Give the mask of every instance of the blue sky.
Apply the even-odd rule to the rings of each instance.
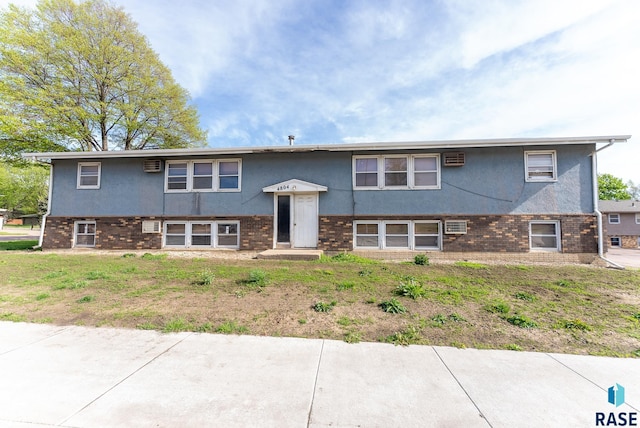
[[[129,13],[181,85],[190,91],[212,147],[282,145],[292,133],[297,144],[321,144],[353,142],[635,134],[635,138],[601,152],[598,169],[640,184],[640,76],[640,3],[636,0],[453,0],[449,1],[309,0],[111,0]],[[11,2],[32,7],[34,0],[17,0]]]

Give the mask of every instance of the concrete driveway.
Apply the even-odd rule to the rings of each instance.
[[[630,268],[640,268],[640,249],[633,249],[611,248],[605,255],[606,258],[620,265]]]
[[[188,333],[166,334],[150,331],[0,322],[0,427],[224,427],[516,427],[595,426],[597,414],[640,412],[640,360],[570,355],[425,346],[398,347],[377,343],[349,344],[331,340],[220,335]],[[608,402],[608,389],[618,383],[626,389],[626,402],[618,407]]]

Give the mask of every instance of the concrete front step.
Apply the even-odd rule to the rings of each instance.
[[[261,252],[257,256],[258,259],[285,260],[319,260],[323,252],[322,250],[310,249],[272,249]]]

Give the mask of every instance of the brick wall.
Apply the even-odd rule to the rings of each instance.
[[[162,233],[142,233],[142,222],[146,220],[176,221],[199,220],[195,218],[175,217],[103,217],[81,218],[47,217],[43,245],[43,249],[67,249],[73,247],[74,222],[79,221],[96,221],[96,249],[119,250],[133,250],[162,249]],[[271,216],[248,216],[246,217],[222,217],[199,219],[210,221],[220,221],[229,220],[240,221],[240,250],[260,250],[272,248],[273,234],[273,221]]]
[[[274,227],[273,218],[272,216],[249,216],[245,217],[240,217],[240,250],[252,250],[259,251],[273,248]]]
[[[350,251],[353,247],[353,218],[350,216],[320,216],[319,221],[319,228],[318,249],[329,251]]]
[[[442,252],[503,252],[508,253],[529,252],[529,222],[535,220],[559,221],[561,232],[561,247],[563,253],[597,253],[597,225],[595,216],[589,215],[493,215],[485,216],[359,216],[355,219],[341,216],[320,216],[319,248],[326,251],[349,250],[353,248],[353,220],[373,221],[406,220],[440,220],[444,226],[444,220],[467,220],[467,233],[458,235],[450,234],[443,234]]]
[[[459,235],[442,234],[444,252],[481,252],[520,253],[529,252],[529,222],[533,220],[559,221],[561,225],[562,241],[562,253],[597,253],[596,220],[594,216],[588,215],[494,215],[484,216],[358,216],[357,220],[441,220],[467,220],[467,234]],[[77,218],[47,217],[43,246],[45,249],[62,248],[71,248],[73,243],[74,221],[89,220],[96,222],[96,249],[160,249],[162,245],[162,234],[142,234],[142,220],[198,220],[198,218],[175,217],[167,218],[151,217],[147,218],[135,217]],[[258,251],[273,248],[274,218],[270,216],[236,216],[234,217],[199,218],[201,220],[240,220],[240,249]],[[353,218],[349,216],[319,216],[319,228],[318,249],[329,251],[348,251],[353,249]],[[632,244],[637,247],[637,240]]]

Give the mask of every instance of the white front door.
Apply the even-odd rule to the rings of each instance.
[[[292,243],[292,247],[297,248],[317,248],[318,232],[318,193],[314,194],[298,194],[294,195],[293,236]]]

